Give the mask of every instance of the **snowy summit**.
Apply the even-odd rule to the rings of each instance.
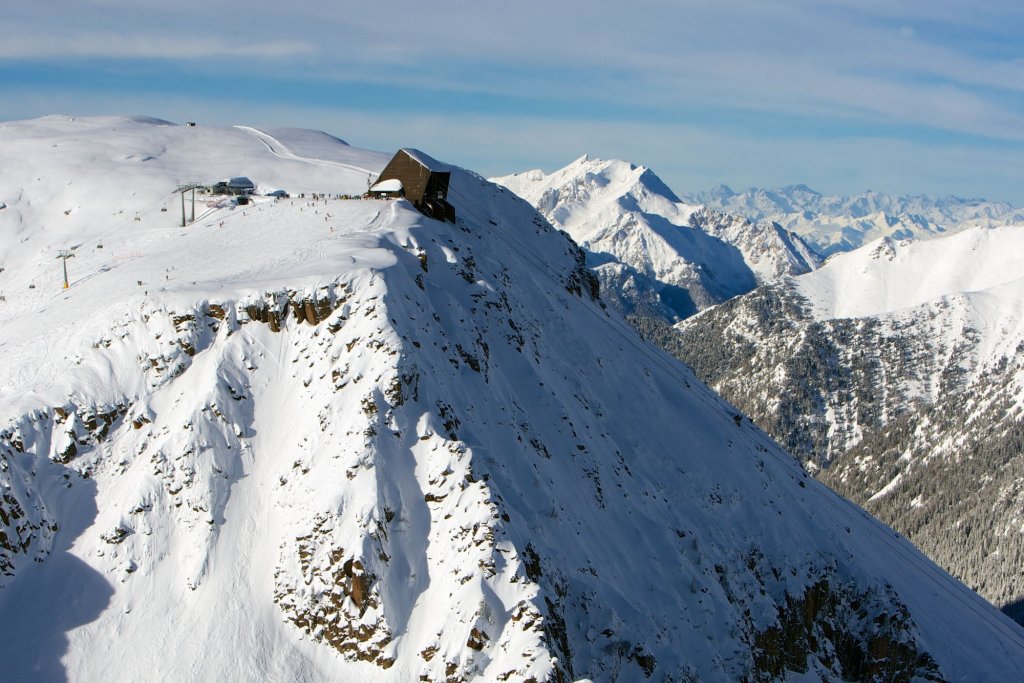
[[[556,226],[565,230],[588,251],[588,260],[617,306],[624,312],[678,320],[780,277],[808,272],[820,265],[820,258],[800,238],[771,223],[753,223],[748,220],[684,202],[650,169],[623,161],[594,159],[584,156],[550,175],[538,170],[493,179],[526,199]]]
[[[795,461],[679,364],[641,341],[602,300],[580,249],[525,202],[474,174],[453,168],[447,200],[459,211],[457,223],[430,220],[405,199],[356,199],[391,156],[354,149],[325,134],[302,131],[176,126],[150,120],[55,117],[0,126],[0,269],[0,656],[10,680],[468,681],[669,680],[1010,680],[1024,668],[1024,636],[1020,628],[883,526],[808,477]],[[292,197],[256,196],[245,206],[232,197],[198,194],[195,221],[181,228],[183,185],[241,176]],[[58,250],[67,250],[70,287],[64,290]]]

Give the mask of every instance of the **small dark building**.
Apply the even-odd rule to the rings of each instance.
[[[255,184],[247,177],[241,176],[220,181],[208,187],[207,190],[210,194],[219,195],[232,195],[236,196],[251,195],[255,190]]]
[[[404,196],[404,188],[401,180],[394,178],[381,180],[370,187],[369,194],[375,198],[398,198]]]
[[[237,195],[251,195],[255,190],[255,184],[247,177],[242,176],[238,177],[233,177],[227,181],[227,188],[229,193]]]
[[[439,220],[455,221],[455,209],[447,200],[451,172],[448,166],[415,149],[404,148],[399,150],[381,173],[375,185],[370,188],[369,195],[376,198],[395,197],[403,197],[411,202],[426,215]]]

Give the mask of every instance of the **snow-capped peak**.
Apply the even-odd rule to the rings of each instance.
[[[821,260],[800,239],[769,223],[757,224],[684,202],[650,169],[620,160],[603,160],[584,157],[551,174],[537,175],[531,172],[495,179],[531,203],[554,224],[563,229],[592,254],[591,260],[609,293],[619,293],[618,305],[626,312],[639,311],[673,319],[685,317],[705,307],[752,289],[757,284],[815,268]]]

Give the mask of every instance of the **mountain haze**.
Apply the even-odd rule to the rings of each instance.
[[[774,189],[751,188],[738,193],[723,184],[713,189],[686,196],[687,201],[702,203],[719,210],[743,216],[753,221],[773,221],[804,238],[822,255],[851,250],[883,237],[899,240],[908,238],[925,239],[955,232],[971,227],[991,227],[1024,222],[1024,211],[1007,203],[974,198],[967,199],[951,196],[940,198],[923,195],[895,196],[871,191],[849,196],[826,196],[802,184]]]

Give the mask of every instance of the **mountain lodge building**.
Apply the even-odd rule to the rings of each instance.
[[[447,202],[447,196],[451,174],[446,165],[415,149],[403,148],[398,151],[381,173],[376,182],[368,191],[369,196],[376,198],[390,198],[403,197],[412,202],[423,214],[436,219],[455,223],[455,208]]]

